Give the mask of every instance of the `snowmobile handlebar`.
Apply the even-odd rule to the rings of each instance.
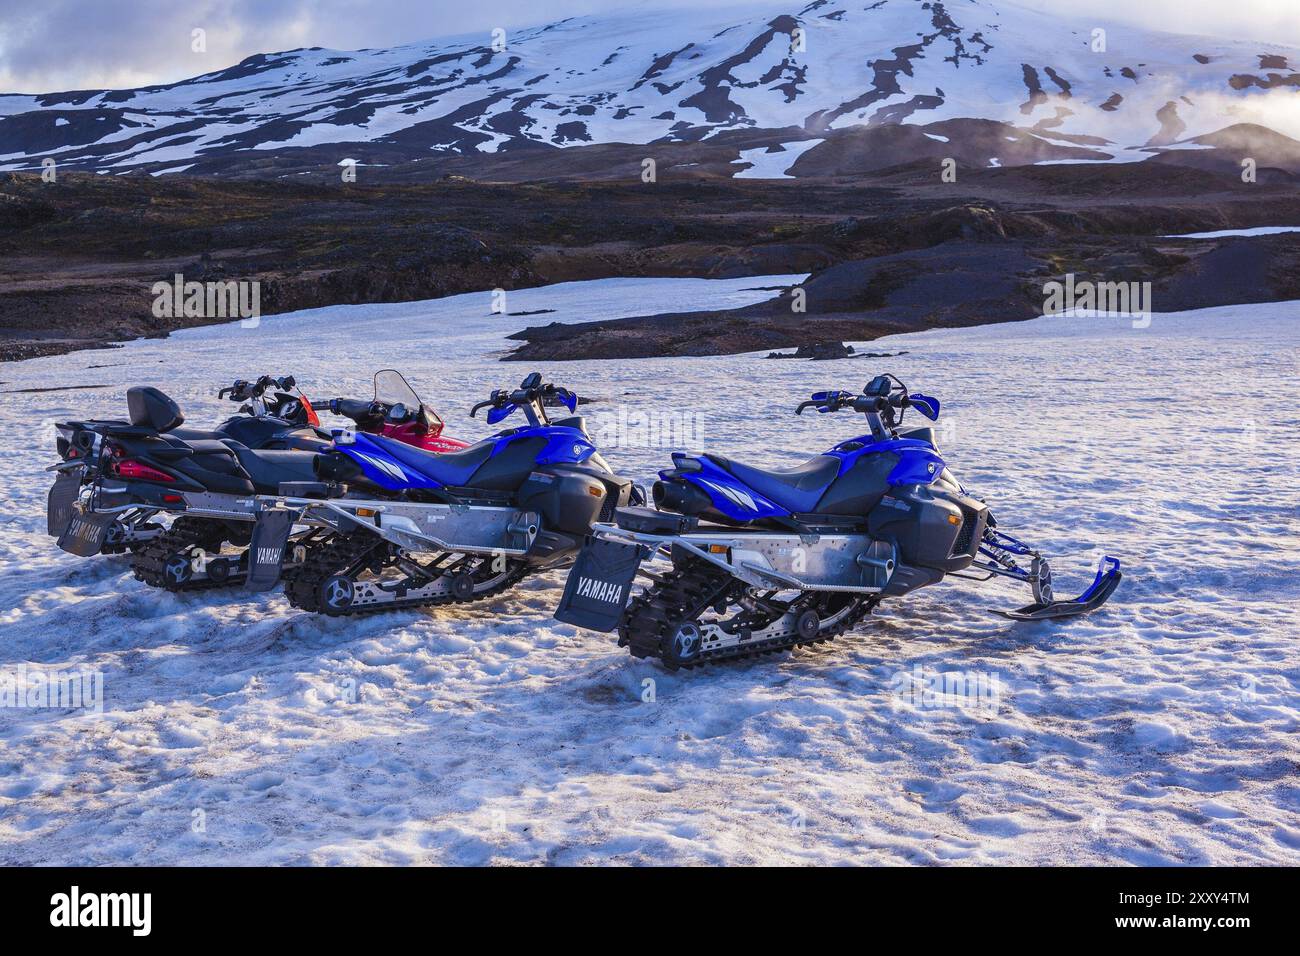
[[[500,410],[535,407],[540,408],[547,404],[549,400],[555,400],[573,410],[576,408],[578,399],[576,394],[570,390],[550,383],[543,384],[539,373],[534,372],[526,377],[519,388],[511,390],[503,389],[493,390],[488,399],[473,406],[469,414],[474,418],[481,409]],[[493,416],[489,414],[489,421],[493,421]]]
[[[358,424],[383,420],[401,423],[409,420],[418,414],[419,409],[413,409],[401,403],[391,404],[383,402],[340,398],[332,398],[316,403],[334,414],[351,419]]]
[[[820,414],[847,408],[866,416],[874,439],[879,442],[896,436],[906,409],[916,407],[926,417],[934,420],[938,418],[939,402],[917,393],[915,401],[902,381],[889,373],[874,377],[859,396],[846,391],[828,391],[816,393],[796,408],[796,415],[808,408],[816,408]]]
[[[243,380],[237,380],[230,386],[219,390],[218,399],[228,398],[232,401],[241,402],[261,397],[271,387],[285,392],[295,387],[296,381],[293,376],[276,377],[267,375],[259,378],[254,382]]]
[[[796,414],[802,414],[805,409],[816,408],[821,414],[849,408],[856,412],[865,414],[882,412],[887,408],[903,409],[910,406],[911,402],[907,394],[900,394],[887,396],[877,395],[856,395],[842,391],[815,393],[810,400],[802,402],[796,409]]]

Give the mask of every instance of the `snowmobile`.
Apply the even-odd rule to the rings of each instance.
[[[177,514],[169,529],[158,528],[148,539],[131,542],[134,576],[150,585],[175,591],[235,584],[247,574],[248,553],[219,554],[227,542],[243,549],[252,532],[254,494],[277,492],[287,481],[313,495],[330,492],[314,480],[312,454],[330,446],[333,435],[319,428],[319,419],[304,396],[298,406],[314,426],[273,415],[260,401],[267,386],[292,387],[292,379],[263,379],[252,385],[243,381],[221,392],[251,403],[211,434],[180,428],[183,418],[176,403],[155,388],[135,388],[128,391],[129,422],[74,422],[68,438],[69,451],[49,498],[48,531],[59,536],[59,547],[82,556],[101,552],[123,514],[131,515],[138,529],[139,515]],[[352,420],[361,431],[392,436],[394,441],[426,449],[460,449],[465,443],[442,434],[443,423],[433,410],[421,403],[399,373],[386,369],[375,376],[375,400],[326,399],[318,406]],[[283,410],[291,396],[278,394],[274,408]],[[234,436],[258,443],[251,448]]]
[[[180,426],[170,430],[170,438],[199,441],[231,439],[253,449],[313,448],[330,439],[328,433],[318,430],[319,420],[309,400],[297,389],[294,377],[263,376],[255,381],[239,380],[218,392],[218,398],[244,403],[237,413],[210,431]],[[58,538],[71,518],[72,493],[89,481],[88,470],[79,466],[98,457],[103,434],[107,428],[122,428],[132,424],[121,419],[56,422],[56,449],[66,466],[55,466],[62,476],[77,476],[75,485],[70,479],[57,484],[61,507],[53,507],[56,490],[52,489],[46,531]],[[119,511],[107,527],[99,553],[109,555],[132,551],[163,534],[166,527],[158,521],[160,510],[144,506]]]
[[[269,589],[280,577],[291,527],[302,523],[316,532],[299,563],[283,573],[285,594],[294,607],[332,616],[478,600],[508,589],[528,574],[572,559],[595,520],[609,520],[617,508],[636,501],[632,481],[616,476],[596,450],[579,415],[551,421],[546,406],[558,404],[576,413],[578,397],[532,373],[514,390],[499,389],[471,409],[472,418],[486,408],[488,424],[497,424],[519,411],[528,424],[499,432],[456,453],[436,455],[372,434],[339,432],[332,449],[315,456],[316,479],[324,484],[348,489],[344,497],[259,496],[248,587]]]
[[[1104,604],[1121,581],[1120,561],[1105,555],[1090,587],[1073,601],[1054,598],[1048,561],[1037,551],[999,529],[987,505],[960,485],[938,450],[933,428],[899,430],[907,408],[935,422],[941,409],[938,399],[912,393],[892,374],[874,377],[859,396],[846,391],[820,391],[795,409],[831,413],[847,409],[866,415],[870,434],[852,438],[788,471],[759,468],[715,455],[673,454],[673,468],[662,471],[652,490],[655,508],[619,508],[610,522],[598,522],[570,572],[555,618],[596,631],[618,631],[619,643],[639,658],[656,658],[671,670],[822,642],[850,629],[886,598],[895,598],[951,576],[988,580],[998,575],[1027,583],[1033,592],[1033,602],[1004,615],[1017,620],[1042,620],[1088,613]],[[634,596],[631,587],[638,571],[651,583]],[[665,558],[668,566],[641,566],[653,557]]]

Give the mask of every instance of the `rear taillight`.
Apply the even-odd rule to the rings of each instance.
[[[171,483],[175,481],[174,477],[150,466],[132,459],[114,459],[110,464],[110,472],[120,478]]]

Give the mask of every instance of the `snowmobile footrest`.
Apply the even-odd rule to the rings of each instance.
[[[1027,621],[1046,620],[1076,616],[1088,613],[1102,606],[1114,592],[1122,578],[1118,559],[1107,556],[1102,559],[1094,581],[1084,593],[1073,600],[1063,600],[1031,604],[1012,611],[993,611],[998,614],[1014,620]]]

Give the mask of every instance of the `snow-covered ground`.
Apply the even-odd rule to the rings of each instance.
[[[803,153],[823,141],[819,139],[814,139],[781,144],[781,151],[773,152],[765,147],[740,151],[740,157],[735,164],[747,164],[744,168],[733,174],[733,178],[787,179],[795,178],[786,174]]]
[[[1236,237],[1260,236],[1300,232],[1300,226],[1267,226],[1236,229],[1230,229],[1168,236],[1164,238],[1209,239]]]
[[[988,497],[1003,525],[1053,554],[1061,591],[1082,588],[1101,547],[1126,561],[1127,578],[1104,612],[1066,623],[1016,624],[986,612],[1027,600],[1011,584],[950,581],[885,607],[853,633],[815,650],[676,676],[631,658],[608,637],[557,624],[550,616],[563,574],[549,574],[487,604],[338,621],[292,611],[280,595],[172,595],[144,589],[116,558],[74,559],[42,534],[54,420],[68,415],[121,415],[125,385],[151,382],[177,395],[195,423],[217,420],[216,387],[240,375],[295,372],[312,395],[364,393],[374,368],[400,366],[460,437],[485,433],[465,412],[492,387],[516,382],[528,369],[498,362],[506,334],[524,324],[751,302],[790,277],[738,280],[611,280],[510,293],[509,310],[557,309],[525,319],[491,315],[487,294],[423,303],[337,308],[189,332],[166,339],[3,366],[0,677],[73,666],[103,673],[103,713],[0,708],[0,863],[1061,863],[1300,863],[1300,691],[1296,372],[1300,355],[1300,302],[1160,315],[1144,330],[1125,320],[1064,318],[908,335],[874,343],[904,357],[811,364],[752,356],[553,364],[542,372],[596,399],[591,416],[664,409],[695,413],[709,447],[757,463],[792,463],[855,431],[850,416],[792,417],[795,403],[820,387],[855,388],[885,369],[945,402],[940,444],[964,484]],[[641,480],[668,461],[669,448],[611,447],[606,457]],[[940,674],[982,693],[933,697],[918,688]],[[99,388],[38,393],[17,390],[90,384]]]

